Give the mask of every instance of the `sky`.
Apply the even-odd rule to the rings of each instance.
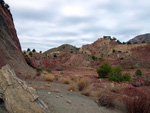
[[[11,12],[13,16],[14,22],[21,45],[23,50],[27,50],[27,48],[34,49],[38,51],[45,51],[51,48],[59,46],[63,44],[70,44],[77,47],[81,47],[83,45],[92,43],[98,39],[104,36],[110,36],[115,37],[121,41],[121,42],[125,41],[125,42],[134,37],[141,34],[150,33],[150,0],[5,0],[5,2],[9,4]]]

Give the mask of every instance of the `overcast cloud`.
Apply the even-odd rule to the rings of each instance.
[[[53,47],[56,47],[62,44],[66,44],[67,43],[75,46],[80,47],[85,44],[88,44],[93,42],[99,38],[105,35],[109,35],[110,36],[115,37],[121,41],[127,41],[137,35],[146,33],[150,33],[150,0],[5,0],[10,6],[11,11],[13,15],[14,21],[19,39],[20,39],[22,50],[26,50],[28,48],[45,51]]]

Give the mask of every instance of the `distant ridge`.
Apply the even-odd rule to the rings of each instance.
[[[146,34],[139,35],[128,41],[128,42],[135,43],[141,43],[142,41],[149,42],[150,42],[150,33],[146,33]]]
[[[79,49],[74,46],[68,44],[64,44],[60,46],[59,47],[50,49],[45,52],[44,53],[44,54],[48,54],[59,53],[77,53],[78,50]]]

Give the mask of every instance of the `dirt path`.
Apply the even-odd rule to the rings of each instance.
[[[84,96],[82,95],[78,92],[71,92],[66,89],[68,89],[68,85],[56,83],[51,83],[52,85],[53,86],[49,87],[44,86],[48,83],[44,82],[32,82],[31,85],[36,85],[40,88],[37,91],[37,92],[39,96],[49,107],[52,113],[122,113],[119,111],[115,110],[107,109],[104,107],[100,107],[94,100],[89,97]]]

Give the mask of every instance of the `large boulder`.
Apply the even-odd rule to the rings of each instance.
[[[18,78],[17,77],[15,73],[10,67],[11,66],[7,65],[3,67],[2,68],[0,71],[0,94],[1,94],[0,98],[4,101],[5,105],[6,108],[9,113],[49,113],[48,107],[40,100],[36,94],[36,90],[31,87],[30,87],[23,81]]]

